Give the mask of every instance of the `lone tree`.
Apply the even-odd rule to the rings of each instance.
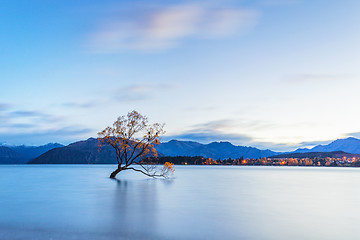
[[[160,135],[166,133],[163,129],[164,125],[159,123],[149,124],[147,117],[142,115],[135,110],[128,113],[127,116],[121,116],[114,122],[112,127],[108,127],[98,133],[99,139],[101,145],[107,144],[114,148],[116,152],[118,166],[116,170],[111,173],[110,178],[115,178],[118,173],[125,170],[133,170],[144,174],[150,177],[167,177],[174,172],[173,164],[166,162],[160,170],[156,168],[156,166],[152,164],[145,164],[144,159],[150,155],[157,156],[157,152],[154,146],[160,143]],[[141,168],[134,168],[132,164],[138,164]]]

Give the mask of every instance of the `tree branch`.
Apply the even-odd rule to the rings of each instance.
[[[162,177],[166,178],[167,177],[163,174],[150,174],[139,169],[136,169],[132,167],[129,167],[125,169],[130,169],[135,171],[140,172],[150,177],[156,178],[157,177]]]

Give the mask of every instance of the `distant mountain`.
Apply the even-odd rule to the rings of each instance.
[[[360,154],[355,154],[347,153],[343,151],[334,151],[332,152],[316,152],[296,153],[289,153],[270,156],[270,158],[316,158],[314,157],[320,158],[324,158],[328,157],[333,158],[340,158],[345,157],[349,158],[356,157],[360,157]]]
[[[65,146],[58,143],[50,143],[45,145],[39,146],[28,146],[24,145],[18,146],[10,146],[10,148],[21,154],[25,159],[29,160],[33,159],[50,150],[56,148]]]
[[[243,156],[245,158],[255,158],[271,156],[277,153],[269,150],[260,150],[256,148],[235,146],[228,142],[215,142],[208,144],[202,144],[195,142],[173,140],[165,143],[162,143],[156,147],[160,156],[199,156],[208,157],[216,159],[239,158]],[[104,146],[99,149],[99,141],[94,138],[89,138],[88,140],[76,142],[67,146],[53,149],[30,161],[29,164],[116,164],[116,158],[115,151],[109,146]]]
[[[27,160],[19,153],[12,149],[8,147],[2,146],[0,146],[0,164],[23,164],[27,162]]]
[[[28,146],[24,145],[18,146],[1,146],[0,149],[0,164],[22,164],[26,163],[30,160],[37,157],[46,152],[54,148],[61,147],[63,147],[63,145],[56,143],[49,143],[49,144],[41,146]]]
[[[183,141],[171,140],[171,141],[163,143],[159,144],[161,145],[156,146],[157,151],[161,153],[166,156],[179,156],[190,155],[185,153],[193,153],[195,149],[202,146],[202,144],[196,142],[190,141]]]
[[[201,156],[209,158],[217,159],[238,158],[242,157],[247,158],[258,158],[271,156],[277,154],[277,153],[270,150],[260,150],[256,148],[252,147],[236,146],[228,142],[214,142],[207,144],[201,144],[196,142],[172,140],[168,142],[163,143],[156,147],[159,152],[166,156]]]
[[[104,146],[100,149],[98,140],[94,138],[90,138],[87,140],[73,143],[67,146],[63,146],[59,144],[48,144],[43,146],[35,147],[24,146],[8,147],[3,146],[0,150],[0,163],[25,163],[31,159],[30,163],[67,164],[116,164],[116,158],[115,152],[110,146]],[[192,141],[184,141],[172,140],[156,146],[159,156],[201,156],[209,158],[218,159],[238,158],[242,157],[247,158],[257,158],[273,156],[280,153],[269,150],[262,150],[252,147],[236,146],[228,142],[214,142],[207,144],[203,144]],[[304,148],[300,148],[292,152],[286,154],[309,153],[315,153],[308,155],[287,155],[290,156],[303,156],[307,157],[312,156],[337,156],[340,154],[360,154],[360,139],[351,137],[344,139],[338,139],[327,145],[319,145],[310,149]],[[341,153],[331,153],[331,152],[340,152]],[[330,152],[330,155],[324,154]]]
[[[76,142],[64,147],[56,148],[49,151],[30,161],[29,164],[109,164],[116,164],[116,157],[114,149],[109,146],[104,146],[100,148],[99,147],[100,144],[98,140],[94,138],[89,138],[88,140]]]
[[[326,152],[343,151],[347,153],[360,154],[360,139],[349,137],[350,138],[343,139],[339,139],[334,141],[329,144],[325,145],[319,145],[314,147],[310,149],[304,148],[295,150],[294,153],[318,152]]]

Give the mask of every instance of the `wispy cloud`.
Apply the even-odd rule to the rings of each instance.
[[[258,127],[259,123],[255,123],[251,124],[243,120],[239,122],[231,119],[226,119],[222,120],[212,121],[201,124],[194,125],[191,129],[181,133],[167,136],[162,139],[167,140],[175,139],[182,140],[188,140],[197,141],[203,143],[207,143],[215,141],[229,141],[235,144],[245,146],[253,146],[265,148],[276,145],[276,144],[265,143],[261,142],[257,142],[254,138],[247,134],[236,133],[236,129],[239,124],[245,124],[247,128],[250,127]]]
[[[37,111],[17,110],[15,111],[8,111],[0,113],[0,132],[23,132],[30,131],[33,129],[41,128],[43,124],[49,122],[54,123],[58,121],[57,117],[43,112]]]
[[[218,106],[190,106],[192,107],[188,107],[184,109],[185,111],[196,112],[202,111],[205,112],[213,111],[219,108]]]
[[[72,108],[81,108],[85,109],[94,107],[95,106],[99,104],[95,102],[67,102],[63,104],[62,105],[62,106]]]
[[[333,140],[325,141],[311,141],[294,143],[294,142],[289,143],[273,142],[265,141],[255,137],[249,133],[250,133],[257,129],[270,129],[274,127],[271,123],[256,121],[249,121],[245,119],[240,119],[236,120],[232,119],[223,119],[225,120],[212,121],[199,124],[193,126],[188,130],[175,134],[164,136],[162,140],[167,141],[173,139],[195,141],[203,143],[209,143],[215,141],[228,141],[236,145],[256,147],[260,149],[268,149],[282,152],[293,151],[298,148],[311,147],[321,144],[327,144]],[[239,133],[239,129],[245,129],[244,133]]]
[[[333,138],[332,140],[318,141],[306,141],[299,143],[299,147],[304,148],[309,148],[319,145],[329,144],[331,142],[335,140]]]
[[[259,17],[259,12],[255,10],[230,6],[232,7],[223,7],[215,4],[193,3],[192,4],[164,5],[145,7],[133,7],[131,15],[128,13],[118,14],[122,16],[113,16],[103,21],[95,31],[89,36],[89,45],[92,52],[99,53],[114,53],[127,50],[153,51],[175,47],[180,44],[184,40],[194,38],[221,38],[241,33],[256,25]]]
[[[235,145],[244,146],[248,146],[255,147],[261,149],[269,149],[273,151],[282,152],[293,151],[298,148],[311,147],[316,146],[315,142],[307,142],[296,144],[283,143],[279,143],[260,141],[251,136],[246,134],[232,133],[228,133],[217,130],[208,129],[203,131],[192,130],[184,132],[179,134],[171,135],[163,137],[163,141],[168,141],[174,139],[180,140],[195,141],[202,143],[208,143],[216,141],[228,141]],[[332,141],[325,141],[321,142],[317,142],[318,143],[328,143]]]
[[[279,5],[290,5],[297,4],[301,3],[301,0],[262,0],[259,2],[263,5],[267,5],[271,6],[276,5],[274,6]]]
[[[51,115],[38,111],[27,111],[22,110],[18,111],[13,111],[9,113],[9,116],[14,117],[32,117],[45,118],[49,118],[50,116]]]
[[[11,105],[7,103],[0,103],[0,111],[6,110],[10,108]]]
[[[8,128],[17,129],[30,129],[34,128],[38,126],[37,124],[33,124],[19,123],[15,123],[13,124],[8,124],[7,126]]]
[[[215,131],[212,131],[208,130],[210,131],[200,132],[194,132],[190,131],[177,135],[167,136],[162,139],[167,140],[175,139],[180,140],[187,140],[196,141],[202,143],[209,143],[215,141],[229,141],[236,144],[247,145],[251,142],[252,142],[252,138],[246,135],[238,134],[228,134]]]
[[[360,132],[354,132],[350,133],[344,134],[344,137],[351,137],[360,138]]]
[[[171,88],[172,86],[168,84],[132,84],[134,85],[129,85],[121,88],[117,90],[114,92],[113,97],[116,101],[125,102],[131,102],[138,101],[147,100],[153,97],[154,96],[160,91],[166,90]]]
[[[297,74],[295,75],[287,76],[286,81],[297,83],[318,83],[316,82],[323,83],[337,82],[360,79],[355,75],[351,74]]]
[[[38,145],[45,144],[51,142],[70,143],[70,142],[82,139],[83,135],[86,135],[92,132],[93,130],[88,128],[84,128],[73,126],[69,127],[45,130],[30,132],[0,132],[0,142],[4,143],[17,145],[19,144]]]
[[[4,142],[10,144],[42,144],[50,142],[59,141],[63,143],[67,143],[72,140],[77,140],[82,137],[86,136],[94,130],[84,127],[66,123],[66,119],[53,114],[50,114],[45,111],[38,110],[18,109],[10,107],[0,112],[0,142]]]

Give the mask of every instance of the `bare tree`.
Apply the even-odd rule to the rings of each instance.
[[[114,122],[112,127],[108,127],[98,133],[99,138],[98,138],[102,145],[107,144],[114,148],[116,154],[118,166],[116,170],[111,173],[110,178],[115,178],[118,173],[125,170],[133,170],[144,174],[150,177],[168,177],[174,170],[173,164],[167,162],[160,170],[154,165],[144,165],[143,159],[147,156],[151,155],[153,156],[157,156],[157,152],[154,146],[160,143],[160,135],[166,133],[163,129],[164,125],[159,123],[149,124],[147,117],[142,115],[136,111],[132,111],[127,114],[127,116],[121,116]],[[134,168],[132,164],[138,164],[141,168]]]

